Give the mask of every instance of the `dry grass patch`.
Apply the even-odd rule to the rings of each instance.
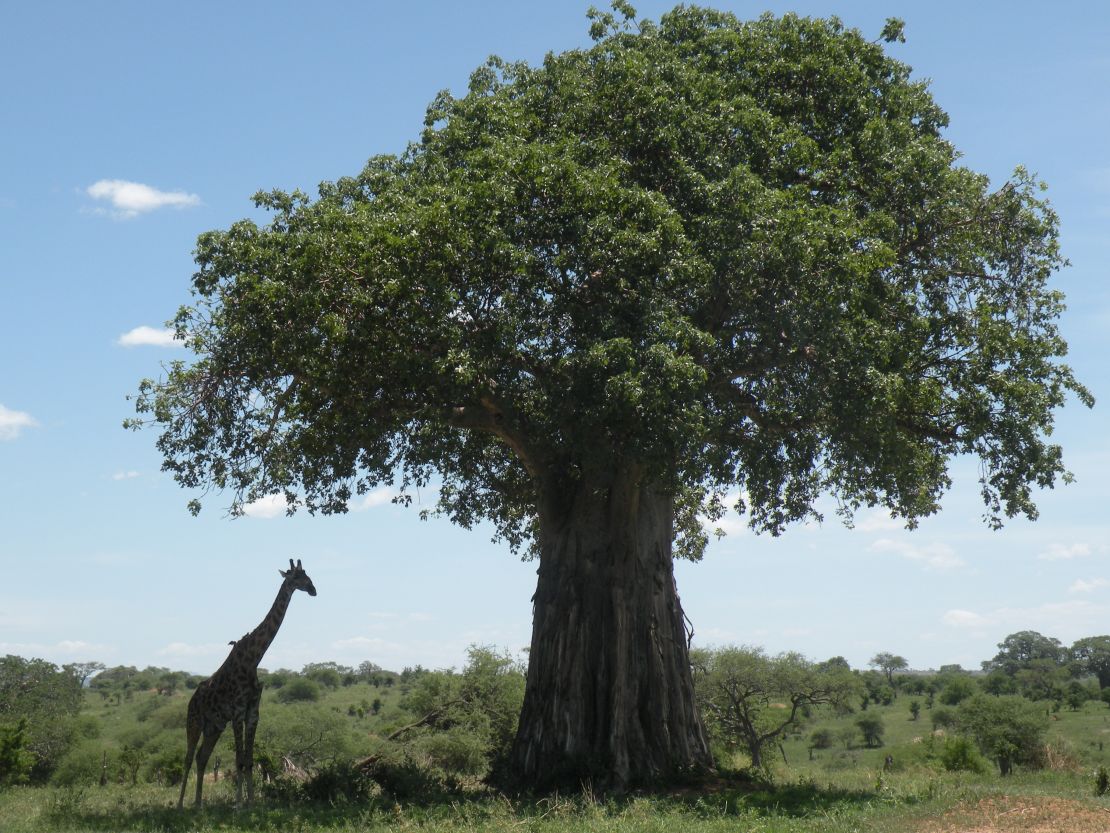
[[[960,805],[937,819],[927,821],[918,828],[919,833],[1107,833],[1110,829],[1110,809],[1065,798],[1024,796],[1000,796],[983,799],[973,804]]]

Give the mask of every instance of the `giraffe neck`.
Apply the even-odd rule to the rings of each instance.
[[[283,582],[272,605],[270,610],[260,624],[245,637],[240,642],[244,662],[248,663],[257,668],[263,656],[275,637],[282,623],[294,590],[289,582]]]

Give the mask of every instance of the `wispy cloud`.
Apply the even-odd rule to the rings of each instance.
[[[1093,553],[1093,547],[1089,544],[1085,542],[1078,542],[1068,545],[1057,543],[1050,544],[1047,550],[1040,553],[1037,557],[1042,560],[1067,560],[1088,557]]]
[[[1108,613],[1107,607],[1082,599],[1060,602],[1049,602],[1031,607],[1003,608],[982,612],[959,609],[948,610],[940,619],[944,624],[954,629],[971,631],[1032,629],[1045,633],[1061,635],[1071,633],[1080,633],[1102,626]]]
[[[943,543],[936,543],[920,545],[891,539],[884,538],[876,541],[870,545],[869,550],[882,553],[893,553],[906,559],[924,564],[927,569],[934,570],[948,570],[961,567],[966,564],[954,551],[951,547]]]
[[[1090,579],[1078,579],[1068,589],[1068,593],[1089,593],[1101,588],[1110,586],[1110,580],[1101,577]]]
[[[148,326],[142,325],[120,335],[116,341],[117,345],[130,348],[140,346],[175,347],[183,347],[185,343],[176,339],[174,331],[168,328],[158,329]]]
[[[181,208],[199,205],[201,200],[198,195],[180,191],[163,191],[145,184],[116,179],[102,179],[87,188],[86,193],[95,200],[108,202],[113,207],[111,211],[103,211],[118,219],[129,219],[164,207]]]
[[[12,440],[19,436],[23,429],[38,426],[37,422],[29,413],[8,409],[0,403],[0,440]]]
[[[112,475],[112,480],[119,481],[137,478],[140,476],[140,472],[133,470],[127,471],[119,471]]]
[[[905,523],[892,517],[887,513],[880,510],[872,510],[862,518],[854,521],[853,526],[854,530],[867,533],[872,532],[894,531],[904,528]]]

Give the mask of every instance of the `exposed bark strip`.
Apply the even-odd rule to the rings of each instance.
[[[586,780],[604,788],[619,789],[655,782],[712,765],[705,732],[695,704],[684,618],[672,573],[673,498],[640,485],[636,472],[623,472],[603,484],[580,484],[570,495],[547,489],[540,513],[541,555],[525,703],[513,752],[513,773],[521,782],[537,788],[578,787]]]

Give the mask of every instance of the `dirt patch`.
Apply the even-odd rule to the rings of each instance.
[[[1091,805],[1073,800],[1051,797],[1005,796],[984,799],[976,803],[958,806],[940,818],[927,821],[918,828],[919,833],[1107,833],[1110,829],[1110,809]]]

